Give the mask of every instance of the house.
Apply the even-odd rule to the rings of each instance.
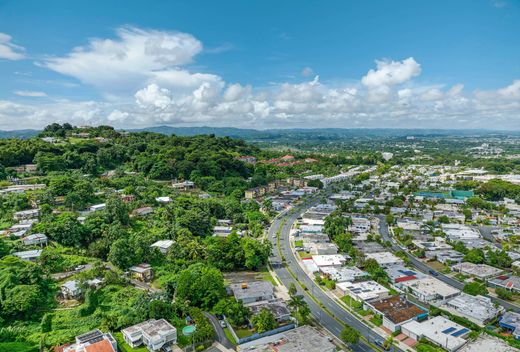
[[[160,197],[156,197],[155,200],[159,203],[163,203],[163,204],[171,202],[173,200],[170,197],[166,196],[162,196]]]
[[[27,219],[33,219],[38,217],[39,215],[39,209],[28,209],[30,210],[26,210],[15,212],[13,215],[14,220],[18,220],[16,221]]]
[[[213,236],[226,237],[231,234],[233,229],[232,228],[231,226],[215,226],[213,229]]]
[[[403,265],[404,261],[390,252],[380,252],[376,253],[366,253],[365,257],[367,258],[365,259],[373,259],[383,268],[387,268],[398,265]]]
[[[291,319],[291,313],[286,303],[282,300],[274,300],[270,301],[262,301],[249,304],[247,307],[251,312],[252,316],[257,315],[264,309],[266,309],[272,313],[275,318],[278,322],[283,322],[287,321]]]
[[[389,277],[391,281],[395,286],[400,287],[400,284],[404,282],[415,280],[427,277],[427,276],[418,271],[415,271],[401,265],[397,265],[399,266],[395,266],[385,269],[385,270]]]
[[[133,348],[143,345],[151,352],[166,350],[171,350],[172,345],[176,344],[177,340],[177,329],[164,319],[154,320],[156,319],[151,319],[142,323],[123,329],[122,332],[125,342]]]
[[[185,190],[183,191],[190,189],[195,188],[195,183],[191,181],[186,181],[182,182],[172,183],[172,188],[181,190]]]
[[[129,272],[130,271],[132,276],[137,279],[144,282],[148,282],[152,280],[154,275],[153,270],[150,264],[144,263],[143,263],[136,266],[133,266],[129,268]]]
[[[329,243],[325,242],[323,243],[305,243],[305,246],[311,254],[316,255],[330,255],[337,254],[338,252],[338,246],[333,243]]]
[[[520,277],[512,275],[501,275],[497,277],[488,281],[488,285],[495,288],[500,287],[508,290],[514,292],[520,292]]]
[[[97,329],[78,336],[77,335],[75,339],[75,343],[71,345],[64,348],[62,352],[114,352],[118,351],[117,347],[117,343],[113,336],[109,333],[104,333]]]
[[[68,299],[76,299],[80,298],[83,292],[83,291],[78,280],[70,280],[61,285],[60,288],[61,294],[63,298]]]
[[[412,303],[402,296],[397,295],[392,297],[366,302],[366,306],[375,313],[381,315],[383,318],[383,326],[393,332],[400,330],[402,324],[405,324],[413,320],[420,320],[426,318],[428,315],[428,310],[424,308]]]
[[[340,267],[344,266],[347,260],[345,256],[340,254],[331,254],[327,255],[316,255],[312,256],[312,258],[314,262],[319,268],[326,267]]]
[[[444,239],[437,237],[436,236],[434,241],[430,241],[414,240],[411,242],[419,249],[423,249],[426,251],[439,251],[448,250],[452,249],[452,246],[446,243]]]
[[[319,268],[320,273],[324,276],[328,278],[337,282],[350,282],[359,280],[364,279],[369,277],[369,274],[353,266],[351,267],[334,267],[327,266]]]
[[[89,211],[92,212],[104,210],[106,207],[106,203],[103,203],[99,204],[93,205],[89,207]]]
[[[520,314],[512,311],[508,311],[503,314],[499,321],[499,325],[504,328],[510,331],[515,339],[519,340],[520,338]]]
[[[35,234],[29,235],[23,238],[22,239],[23,244],[26,245],[39,245],[44,246],[42,245],[47,245],[48,239],[46,235],[39,233]]]
[[[437,261],[443,264],[452,265],[450,264],[459,263],[463,262],[464,254],[454,250],[446,250],[444,251],[439,251],[441,252],[433,251],[427,251],[425,254],[427,258],[436,258]]]
[[[18,257],[23,260],[34,261],[35,261],[41,256],[42,250],[31,250],[27,251],[23,251],[12,253],[13,255]]]
[[[418,280],[406,281],[401,283],[402,288],[405,292],[409,292],[423,302],[444,301],[450,298],[452,298],[460,294],[460,291],[445,283],[439,280],[432,277],[426,277]]]
[[[266,338],[264,338],[245,343],[238,346],[238,351],[243,352],[323,352],[333,352],[337,350],[335,345],[331,341],[331,339],[315,328],[308,325],[304,325]]]
[[[442,224],[441,226],[443,231],[447,235],[445,237],[451,241],[456,241],[472,239],[480,239],[481,237],[480,233],[476,230],[466,225],[458,224]]]
[[[335,286],[340,289],[344,294],[349,296],[356,300],[364,302],[371,300],[378,299],[386,298],[389,294],[389,290],[375,281],[369,280],[371,281],[355,282],[345,282],[339,283]]]
[[[467,337],[471,331],[471,330],[452,321],[441,316],[438,316],[422,322],[412,321],[406,323],[401,326],[401,330],[403,334],[417,341],[424,338],[437,345],[451,352],[455,351],[461,347],[466,343],[465,337]]]
[[[473,276],[482,280],[486,280],[501,274],[503,270],[484,264],[476,264],[469,262],[462,262],[451,267],[453,271],[459,272],[463,274]]]
[[[252,282],[236,284],[231,284],[229,288],[237,301],[241,301],[245,305],[262,301],[270,301],[274,299],[274,288],[271,282],[265,281],[254,281]]]
[[[153,213],[153,208],[151,207],[142,207],[134,210],[134,214],[137,216],[144,216]]]
[[[496,307],[490,298],[478,295],[474,296],[462,293],[460,295],[445,302],[445,304],[441,307],[450,312],[456,315],[461,316],[482,327],[486,326],[490,322],[496,318],[500,314],[504,311],[504,308],[500,306]]]
[[[151,245],[152,248],[157,248],[159,249],[161,253],[165,254],[169,251],[170,247],[174,244],[174,241],[172,240],[159,240]]]

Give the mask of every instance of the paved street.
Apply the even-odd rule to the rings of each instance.
[[[438,279],[462,291],[464,284],[433,269],[424,263],[405,251],[412,265],[422,272],[428,274],[433,274]],[[390,236],[388,226],[385,217],[382,215],[378,216],[380,223],[379,231],[384,241],[389,241],[393,244],[391,248],[394,252],[397,251],[402,250]],[[501,305],[507,309],[520,313],[520,307],[496,297],[488,296],[493,301]]]
[[[275,220],[269,230],[269,238],[273,244],[273,254],[271,261],[275,263],[281,263],[282,259],[279,254],[277,240],[275,236],[283,220],[287,220],[281,231],[280,242],[282,254],[287,259],[287,265],[299,280],[303,284],[307,287],[313,296],[336,317],[344,323],[356,329],[371,343],[376,339],[381,339],[371,328],[359,321],[336,302],[322,291],[308,276],[299,265],[290,247],[289,238],[289,232],[294,221],[308,208],[317,203],[317,201],[300,206],[298,212],[293,212]],[[311,298],[307,292],[304,292],[285,267],[275,265],[275,269],[276,273],[285,286],[288,288],[292,282],[297,287],[298,293],[303,295],[310,308],[313,315],[320,324],[326,328],[338,338],[343,329],[343,325],[331,316]],[[351,347],[355,351],[373,351],[374,349],[363,341]]]

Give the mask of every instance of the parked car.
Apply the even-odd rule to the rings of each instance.
[[[220,320],[220,325],[222,328],[226,328],[227,326],[226,322],[224,320]]]

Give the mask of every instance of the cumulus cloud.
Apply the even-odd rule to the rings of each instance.
[[[12,43],[12,38],[10,35],[0,32],[0,59],[13,60],[13,61],[17,60],[21,60],[25,58],[25,50],[23,47],[16,45]]]
[[[399,61],[377,59],[375,68],[367,67],[367,74],[344,84],[324,82],[309,69],[302,70],[303,81],[295,83],[281,82],[262,88],[235,82],[226,82],[224,78],[212,73],[200,72],[189,65],[203,49],[202,43],[190,34],[125,27],[117,29],[115,39],[97,38],[61,57],[50,57],[39,64],[52,70],[77,79],[98,89],[107,99],[100,101],[76,101],[44,99],[22,104],[8,101],[0,101],[0,128],[16,128],[21,125],[36,128],[52,122],[69,122],[77,124],[99,124],[106,123],[119,127],[138,127],[162,124],[207,125],[263,128],[270,127],[442,127],[458,128],[483,127],[519,129],[520,124],[520,80],[516,80],[500,89],[489,91],[465,92],[462,83],[449,87],[443,85],[429,86],[415,80],[421,73],[421,65],[412,57]],[[38,92],[18,91],[25,96],[38,96]]]
[[[368,71],[367,75],[362,78],[361,82],[366,86],[370,88],[384,86],[391,86],[403,83],[408,81],[421,73],[421,66],[415,61],[413,56],[402,61],[376,60],[377,69],[372,69]]]
[[[195,85],[206,79],[219,80],[212,75],[192,74],[178,67],[191,63],[196,55],[202,51],[203,47],[201,42],[191,35],[186,33],[139,29],[134,27],[123,27],[116,30],[117,39],[102,39],[98,38],[90,39],[88,45],[77,47],[63,57],[48,57],[41,65],[62,74],[73,77],[84,83],[95,86],[106,91],[113,91],[117,92],[127,89],[134,89],[147,83],[159,83],[172,87],[182,87]]]
[[[18,90],[14,92],[16,95],[26,97],[45,97],[48,95],[44,92],[38,91],[20,90]]]

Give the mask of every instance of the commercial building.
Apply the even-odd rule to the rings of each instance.
[[[381,315],[383,318],[383,326],[393,332],[398,331],[401,327],[401,325],[413,320],[418,320],[425,319],[428,315],[428,311],[424,308],[418,306],[412,303],[402,296],[397,295],[392,297],[367,302],[365,305],[375,313]]]
[[[389,296],[389,290],[375,281],[369,280],[371,281],[355,282],[342,282],[337,284],[336,287],[340,289],[344,294],[349,296],[356,300],[364,302],[366,301],[385,298]]]
[[[476,264],[468,262],[464,262],[452,266],[452,270],[459,272],[463,274],[473,276],[480,279],[485,280],[489,279],[498,275],[504,271],[485,264]]]
[[[171,348],[177,341],[177,329],[164,319],[155,320],[154,318],[136,325],[126,328],[121,331],[126,342],[133,348],[142,345],[146,346],[149,351],[152,352],[159,351],[164,348]]]
[[[379,252],[375,253],[367,253],[365,257],[367,258],[365,259],[373,259],[383,268],[387,268],[398,265],[403,265],[404,261],[390,252]]]
[[[332,352],[336,351],[336,346],[330,342],[330,338],[321,333],[316,329],[308,325],[304,325],[294,329],[278,334],[266,337],[246,343],[242,344],[238,346],[238,351],[243,352],[322,352]]]
[[[427,277],[425,278],[416,280],[408,281],[402,283],[402,289],[410,293],[416,297],[420,300],[424,302],[444,301],[454,297],[461,293],[460,291],[445,283],[432,277]]]
[[[319,268],[328,267],[340,267],[344,266],[347,260],[345,256],[340,254],[332,254],[328,255],[316,255],[312,256],[312,258],[314,262]]]
[[[250,304],[255,302],[266,301],[270,301],[274,299],[274,287],[270,282],[266,281],[254,281],[252,282],[236,284],[231,284],[229,287],[237,301],[241,301],[245,305]]]
[[[441,308],[442,308],[456,315],[464,317],[476,324],[483,327],[493,320],[504,311],[503,307],[499,306],[496,308],[490,298],[478,295],[479,296],[474,296],[462,293],[460,295],[447,301]]]
[[[441,316],[438,316],[420,323],[416,321],[411,321],[401,326],[402,333],[418,341],[423,338],[425,338],[435,344],[451,352],[461,348],[466,342],[465,337],[467,337],[471,330],[460,325],[448,319]]]

